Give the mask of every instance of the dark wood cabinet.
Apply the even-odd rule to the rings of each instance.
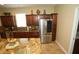
[[[13,37],[16,38],[38,38],[39,36],[39,32],[13,32]]]
[[[38,20],[38,16],[36,15],[35,14],[32,18],[33,20],[32,21],[32,25],[38,26],[39,24]]]
[[[0,27],[0,37],[2,38],[6,38],[6,34],[5,29],[4,27]]]
[[[32,15],[26,15],[26,21],[28,26],[32,25]]]
[[[13,37],[16,38],[28,38],[29,32],[13,32]]]
[[[56,38],[56,34],[57,22],[57,13],[53,13],[52,15],[51,13],[52,25],[52,39],[54,42]]]
[[[2,26],[7,27],[15,26],[14,25],[14,17],[12,16],[1,16],[0,15],[1,19]]]
[[[38,22],[37,15],[26,15],[26,21],[28,26],[34,26],[32,25],[37,26],[38,24]]]
[[[39,32],[29,32],[29,38],[32,38],[30,37],[35,38],[39,38],[40,37]]]
[[[37,15],[33,14],[35,15],[26,15],[26,21],[28,26],[34,26],[32,25],[37,26],[39,25],[39,19],[50,19],[51,16],[52,15],[48,14],[43,15],[45,14]]]
[[[0,33],[1,38],[7,38],[6,35],[5,31],[4,33],[3,31],[2,33]]]

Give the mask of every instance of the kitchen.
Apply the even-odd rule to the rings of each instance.
[[[37,49],[40,51],[41,44],[46,44],[54,42],[56,38],[56,33],[57,19],[57,13],[47,13],[47,10],[43,9],[42,11],[44,12],[42,14],[41,11],[39,9],[35,9],[37,10],[35,11],[31,9],[29,14],[27,14],[23,12],[24,13],[20,12],[19,14],[19,11],[16,15],[15,11],[16,10],[10,9],[13,10],[14,14],[15,15],[11,15],[11,13],[9,12],[3,12],[3,17],[1,14],[0,18],[2,26],[0,28],[0,32],[1,40],[3,39],[5,42],[7,38],[7,40],[9,43],[9,45],[8,43],[5,49],[11,53],[14,53],[14,50],[17,50],[15,49],[19,44],[18,42],[20,38],[21,45],[22,43],[23,45],[25,41],[27,42],[31,42],[31,45],[34,41],[37,42],[39,43],[36,43],[34,45],[36,44],[38,47]],[[63,51],[58,47],[56,48],[60,50],[59,51],[58,53],[63,53]],[[29,50],[27,51],[28,53],[32,53],[32,50],[31,52],[28,52],[30,50],[29,49],[30,48],[27,48]],[[25,46],[24,44],[23,47],[25,47],[26,49],[26,44]],[[35,49],[32,47],[31,47],[32,48],[31,50]],[[44,52],[44,53],[48,53],[46,52],[48,51]],[[4,8],[6,6],[5,4]],[[56,44],[57,43],[53,44],[56,45]],[[6,10],[8,9],[7,7]],[[34,46],[35,47],[36,49],[36,46]],[[39,53],[41,52],[36,52]],[[52,52],[47,52],[50,53]],[[19,7],[18,9],[20,9]],[[15,6],[16,8],[16,5]],[[29,46],[29,43],[28,44]]]

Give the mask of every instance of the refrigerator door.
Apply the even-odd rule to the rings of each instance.
[[[52,41],[52,35],[41,35],[41,41],[40,39],[41,43],[51,43]]]
[[[45,34],[47,31],[47,21],[44,19],[40,19],[39,23],[40,31],[40,35],[45,35]]]
[[[41,43],[46,43],[46,35],[41,35],[41,41],[40,39]]]

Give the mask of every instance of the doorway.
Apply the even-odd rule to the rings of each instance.
[[[75,11],[74,19],[73,24],[71,37],[70,44],[69,48],[68,53],[71,54],[76,50],[77,50],[78,46],[75,46],[79,43],[77,39],[76,40],[77,36],[77,32],[79,20],[79,8],[76,8]],[[77,54],[76,52],[75,54]],[[76,43],[76,41],[77,41],[77,42]]]

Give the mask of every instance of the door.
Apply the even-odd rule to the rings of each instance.
[[[26,15],[26,17],[27,25],[30,26],[32,25],[32,15]]]
[[[75,41],[73,50],[73,54],[79,54],[79,23],[78,21],[77,31]]]
[[[39,25],[38,22],[39,20],[37,15],[33,15],[32,18],[32,25],[38,26]]]
[[[79,39],[78,37],[75,41],[73,52],[73,54],[79,54]]]
[[[79,43],[78,38],[79,34],[77,37],[78,31],[77,32],[78,28],[79,18],[79,8],[76,8],[75,11],[74,17],[73,26],[71,31],[72,31],[71,35],[69,48],[68,53],[71,53],[72,55],[72,53],[77,54],[77,52],[75,53],[75,50],[76,52],[78,47],[77,44]],[[77,41],[78,41],[78,42],[77,43]],[[77,47],[76,48],[76,46],[77,46]],[[78,49],[78,51],[79,51],[79,50]]]

